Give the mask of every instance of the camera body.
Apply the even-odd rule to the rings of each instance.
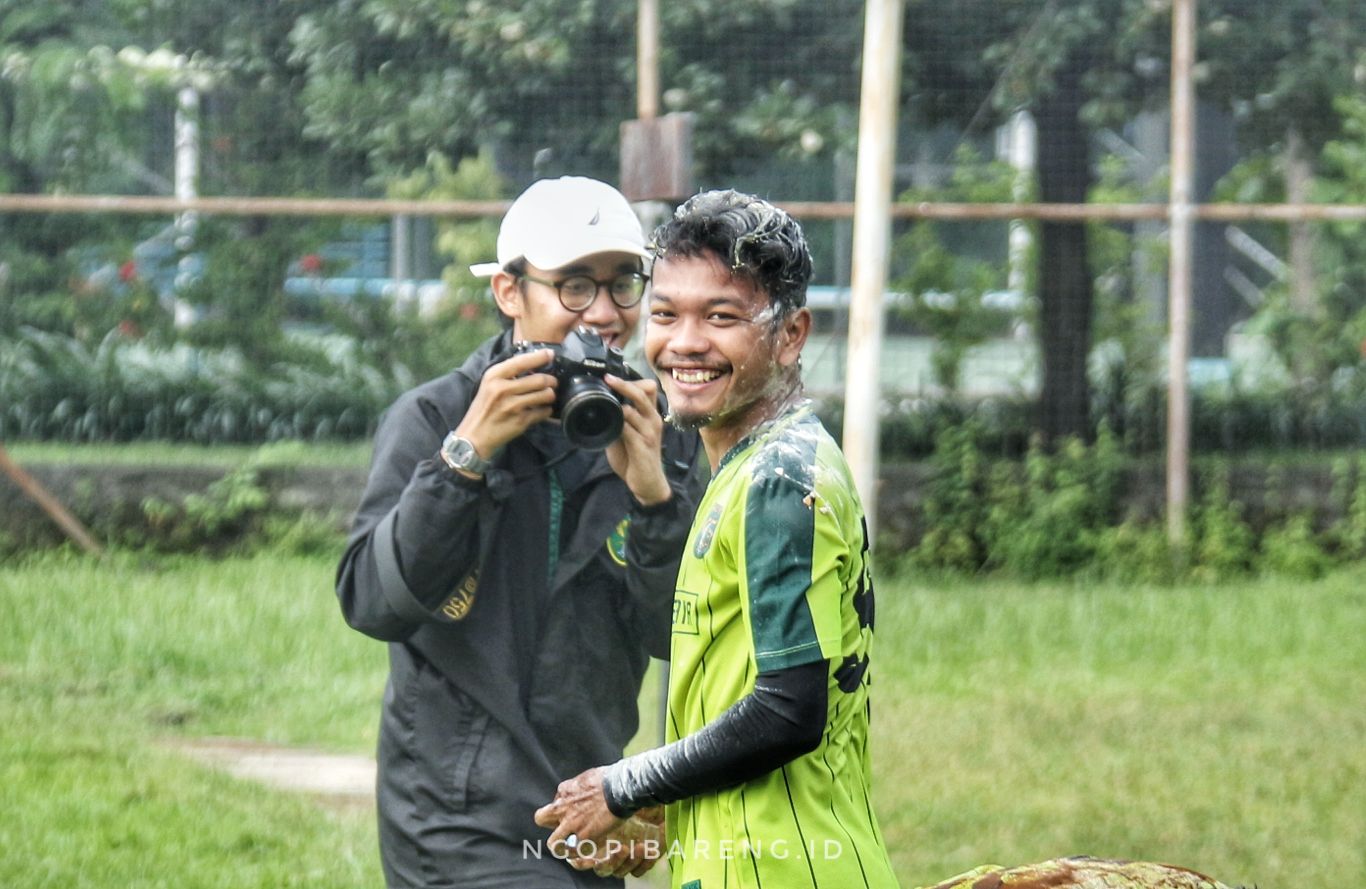
[[[621,402],[603,378],[609,373],[628,381],[642,378],[624,360],[621,350],[607,345],[597,333],[586,327],[581,326],[570,332],[563,343],[521,342],[514,345],[513,354],[549,349],[553,354],[551,362],[538,370],[557,378],[557,394],[551,417],[560,420],[564,434],[571,445],[584,450],[603,450],[619,437],[624,424]]]

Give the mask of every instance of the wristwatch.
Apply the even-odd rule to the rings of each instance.
[[[493,465],[491,461],[481,458],[471,442],[452,431],[445,438],[440,450],[440,454],[445,463],[453,470],[480,476],[484,475]]]

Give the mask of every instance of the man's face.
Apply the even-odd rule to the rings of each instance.
[[[658,375],[669,402],[671,421],[684,428],[745,429],[756,420],[752,415],[774,395],[800,354],[801,342],[793,342],[786,325],[773,325],[771,300],[747,280],[734,277],[718,258],[710,255],[697,257],[660,258],[653,267],[644,355]]]
[[[597,331],[609,345],[624,349],[636,329],[641,311],[640,302],[629,308],[622,308],[613,302],[606,285],[620,275],[641,271],[641,259],[628,253],[611,252],[591,255],[561,268],[548,270],[528,265],[525,273],[532,278],[558,283],[573,276],[588,276],[603,284],[590,305],[580,312],[571,311],[563,306],[554,286],[525,278],[519,279],[504,272],[497,273],[492,283],[499,308],[513,320],[513,333],[516,340],[561,343],[576,326],[585,325]]]

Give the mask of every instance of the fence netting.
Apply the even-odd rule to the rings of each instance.
[[[625,0],[278,2],[274,0],[111,0],[66,4],[0,3],[0,191],[10,195],[507,200],[536,177],[576,173],[617,180],[620,124],[636,115],[636,4]],[[1164,217],[1117,218],[1106,206],[1165,203],[1170,173],[1171,4],[1162,0],[907,2],[895,190],[903,203],[1091,203],[1096,218],[1075,222],[974,218],[894,220],[883,367],[885,457],[924,457],[943,428],[975,418],[1001,453],[1020,453],[1033,433],[1116,433],[1130,452],[1155,455],[1165,443],[1167,227]],[[0,439],[263,441],[285,438],[364,438],[395,391],[445,369],[497,324],[486,292],[464,267],[491,257],[496,219],[431,215],[93,212],[52,206],[0,214]],[[806,358],[807,383],[837,419],[844,380],[852,224],[846,209],[854,188],[864,4],[843,0],[680,1],[661,4],[659,111],[691,114],[695,187],[733,187],[801,206],[818,268],[810,300],[817,324]],[[1366,338],[1366,244],[1359,221],[1231,219],[1196,224],[1192,345],[1193,446],[1196,453],[1353,449],[1366,440],[1362,369]],[[1359,2],[1201,1],[1198,10],[1196,203],[1361,205],[1366,199],[1366,57],[1358,44],[1366,16]]]

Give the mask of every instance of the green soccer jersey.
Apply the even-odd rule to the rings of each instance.
[[[868,715],[869,657],[874,609],[863,508],[842,454],[809,408],[803,405],[736,445],[721,463],[696,514],[680,570],[673,611],[668,740],[693,734],[752,691],[757,673],[827,660],[830,664],[827,726],[820,747],[757,779],[726,789],[683,800],[668,806],[669,862],[675,889],[769,889],[889,887],[897,886],[869,797]]]

